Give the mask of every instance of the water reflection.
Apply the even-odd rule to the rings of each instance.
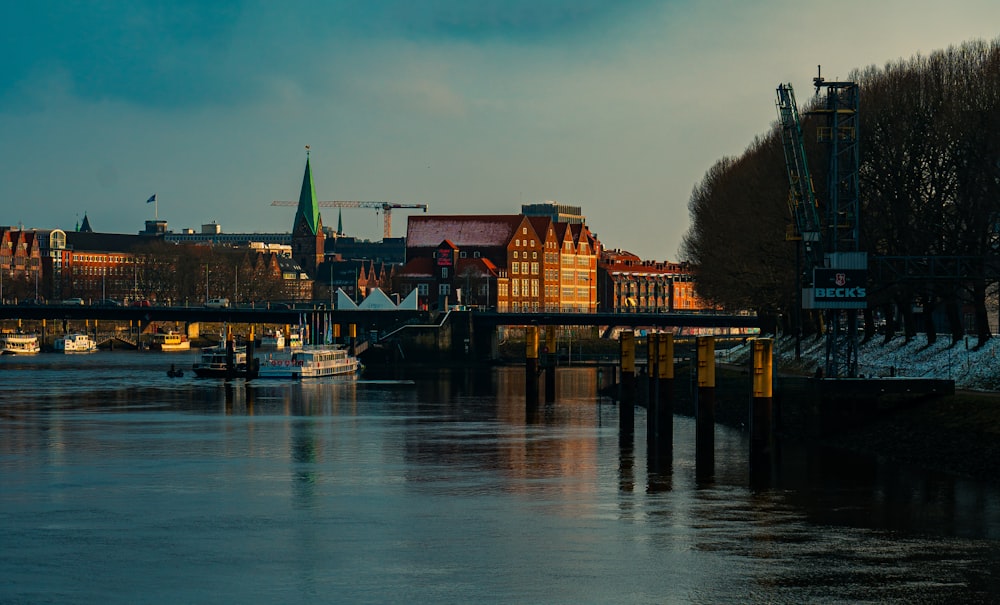
[[[644,409],[636,408],[633,439],[621,439],[616,405],[597,396],[595,369],[559,368],[555,402],[525,407],[523,372],[517,368],[426,372],[402,377],[414,382],[253,383],[160,378],[164,357],[136,356],[132,363],[110,356],[102,377],[87,389],[5,382],[0,388],[0,515],[8,529],[0,575],[14,580],[0,587],[0,601],[68,600],[126,602],[139,581],[169,601],[204,602],[224,593],[228,600],[322,602],[332,594],[347,602],[723,602],[987,601],[1000,592],[994,572],[1000,562],[1000,498],[996,486],[895,467],[878,460],[784,443],[768,481],[751,485],[747,433],[716,426],[711,476],[704,476],[698,466],[694,418],[676,416],[668,449],[646,439]],[[32,371],[45,382],[66,374],[85,380],[99,363],[40,360]]]

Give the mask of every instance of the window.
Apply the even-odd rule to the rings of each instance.
[[[425,283],[421,283],[417,285],[418,295],[427,296],[429,292],[429,285]]]
[[[442,267],[441,272],[441,277],[443,278],[447,278],[448,276],[448,268],[446,267]]]
[[[446,295],[450,294],[450,284],[439,284],[439,294],[442,295]]]
[[[521,273],[524,274],[528,274],[529,272],[529,263],[527,262],[522,262],[521,265]]]
[[[515,250],[513,253],[513,258],[515,258],[515,259],[519,258],[519,252]]]
[[[511,266],[511,273],[513,274],[517,274],[518,272],[519,264],[518,262],[514,262]]]
[[[521,243],[521,241],[520,239],[516,239],[515,242],[515,246],[516,246],[520,247]]]
[[[533,262],[532,264],[531,262],[531,274],[534,275],[538,275],[539,271],[539,265],[537,262]]]
[[[537,279],[533,280],[531,280],[531,286],[532,296],[537,298],[539,294],[539,283]]]
[[[535,240],[530,240],[530,247],[534,247],[535,245]]]
[[[519,280],[515,279],[511,279],[511,296],[516,297],[520,296]]]
[[[479,251],[475,251],[474,253],[473,251],[473,257],[476,258],[480,258],[480,253]]]
[[[526,235],[527,233],[527,228],[525,227],[522,228],[522,233]]]
[[[463,252],[460,252],[460,258],[466,258],[467,254],[465,251],[461,251]]]

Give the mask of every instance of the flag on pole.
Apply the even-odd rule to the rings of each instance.
[[[146,203],[155,203],[157,200],[157,194],[153,194],[147,199]]]

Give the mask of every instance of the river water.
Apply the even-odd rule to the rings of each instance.
[[[523,369],[419,371],[402,379],[250,384],[165,376],[171,362],[189,369],[195,354],[100,352],[88,356],[0,357],[0,603],[984,603],[1000,601],[1000,491],[994,486],[891,466],[877,460],[785,447],[779,468],[769,486],[749,488],[747,433],[717,426],[713,474],[696,473],[693,419],[675,417],[673,459],[652,465],[645,447],[645,410],[636,409],[634,440],[619,441],[617,407],[596,397],[594,369],[559,369],[557,402],[525,414]]]

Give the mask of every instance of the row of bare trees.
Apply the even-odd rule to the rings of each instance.
[[[901,316],[907,338],[918,330],[911,313],[914,304],[923,306],[923,327],[932,342],[937,332],[931,318],[935,309],[945,308],[949,332],[956,338],[965,334],[961,310],[965,304],[974,308],[975,330],[982,344],[990,335],[985,302],[1000,278],[998,239],[1000,235],[1000,41],[974,41],[931,54],[857,71],[849,76],[860,88],[860,139],[861,249],[868,252],[871,268],[904,266],[899,257],[909,257],[910,274],[893,271],[870,271],[868,320],[877,309],[890,321]],[[689,204],[691,225],[683,241],[682,255],[698,268],[699,294],[729,309],[750,309],[787,318],[798,312],[795,293],[797,243],[785,239],[789,225],[788,186],[778,125],[755,140],[740,157],[720,159],[694,189]],[[819,203],[826,199],[826,149],[816,139],[817,119],[809,115],[810,106],[800,113]],[[915,271],[912,267],[953,267],[953,275]],[[889,323],[887,337],[896,329]]]

